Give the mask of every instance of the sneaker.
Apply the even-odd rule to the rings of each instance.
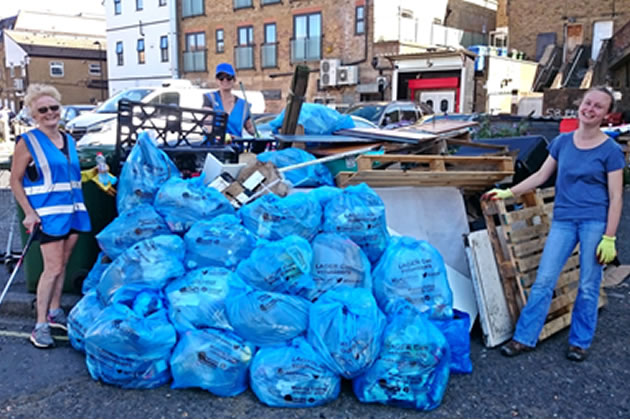
[[[67,319],[65,314],[61,308],[55,310],[48,313],[47,317],[47,321],[50,327],[57,328],[67,331]]]
[[[576,346],[569,346],[568,350],[566,355],[567,359],[578,362],[581,362],[585,360],[587,356],[587,350]]]
[[[41,348],[47,348],[54,347],[55,343],[51,335],[49,325],[45,324],[41,326],[36,326],[33,330],[30,339],[31,343],[36,347]]]
[[[501,347],[501,355],[508,357],[513,357],[525,352],[533,351],[534,347],[527,346],[519,342],[511,339],[508,343]]]

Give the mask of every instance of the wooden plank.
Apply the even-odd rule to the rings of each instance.
[[[547,238],[541,238],[539,237],[534,239],[514,245],[509,246],[515,258],[521,258],[530,255],[534,253],[542,252]]]
[[[534,269],[538,267],[541,255],[534,255],[534,256],[516,259],[516,263],[517,271],[524,272]],[[579,255],[574,255],[569,258],[567,262],[567,266],[579,265]]]
[[[552,320],[546,323],[539,337],[539,341],[541,341],[569,326],[571,322],[571,318],[572,312],[568,312],[570,313],[565,314],[558,318]],[[607,298],[605,294],[599,296],[598,303],[598,308],[600,308],[607,303]]]
[[[514,327],[498,270],[489,235],[487,230],[481,230],[466,234],[466,253],[478,309],[480,323],[482,330],[485,347],[494,347],[506,341],[512,336]]]
[[[478,123],[473,121],[466,121],[443,119],[437,119],[433,118],[431,121],[418,125],[414,125],[412,129],[420,130],[436,134],[444,133],[465,128],[473,127],[478,125]],[[400,131],[405,131],[405,129],[401,129]]]
[[[458,171],[430,172],[422,172],[395,170],[367,170],[354,173],[346,172],[340,172],[342,182],[337,184],[340,188],[349,185],[356,185],[364,182],[373,187],[404,186],[450,186],[478,190],[482,190],[502,180],[511,175],[511,173],[501,172],[489,172],[485,171],[475,172]]]
[[[365,155],[361,157],[370,160],[376,160],[382,163],[422,163],[429,164],[437,160],[442,161],[446,164],[457,165],[474,165],[483,164],[492,165],[499,168],[506,162],[513,164],[512,158],[508,156],[455,156],[433,155],[412,155],[390,154],[383,155]]]

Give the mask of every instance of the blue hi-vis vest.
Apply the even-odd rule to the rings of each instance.
[[[226,129],[226,133],[238,137],[242,137],[245,123],[250,116],[249,108],[243,99],[236,97],[234,105],[229,115]],[[206,93],[205,95],[213,110],[225,112],[219,91],[213,91],[215,92]]]
[[[38,176],[36,180],[31,180],[25,173],[22,183],[29,202],[41,219],[41,228],[44,233],[53,236],[62,236],[66,234],[72,229],[82,232],[89,232],[91,228],[90,219],[85,206],[82,191],[80,167],[74,140],[70,135],[65,134],[67,143],[68,159],[40,129],[35,129],[21,135],[34,161]]]

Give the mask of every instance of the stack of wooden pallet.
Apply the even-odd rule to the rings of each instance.
[[[513,321],[517,320],[521,310],[527,301],[528,294],[535,279],[538,266],[551,223],[553,203],[555,188],[549,188],[524,195],[515,200],[484,202],[482,206],[490,239],[497,263],[509,311]],[[572,308],[577,294],[579,282],[579,247],[576,247],[563,269],[557,283],[545,325],[538,340],[543,340],[570,325]],[[602,288],[600,293],[599,308],[606,303],[606,296]]]

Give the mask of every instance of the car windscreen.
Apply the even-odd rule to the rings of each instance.
[[[351,107],[346,113],[351,115],[355,115],[366,119],[372,122],[378,122],[381,115],[385,107],[377,105],[360,105],[355,107]]]
[[[146,96],[154,90],[151,89],[131,89],[122,91],[110,98],[97,108],[96,112],[101,113],[117,113],[117,104],[121,99],[125,99],[133,101],[140,101]]]

